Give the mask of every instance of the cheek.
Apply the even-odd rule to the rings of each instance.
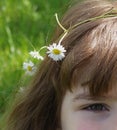
[[[87,121],[83,123],[81,122],[78,123],[77,128],[76,130],[100,130],[101,128],[100,129],[101,126],[100,125],[93,122],[87,122]]]

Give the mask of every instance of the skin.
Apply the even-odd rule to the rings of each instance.
[[[82,89],[84,88],[80,86],[82,85],[78,85],[78,87],[74,89],[72,93],[68,91],[66,93],[63,100],[61,110],[61,130],[117,130],[117,96],[116,91],[112,91],[105,95],[101,97],[94,98],[90,96],[88,90],[86,89]]]

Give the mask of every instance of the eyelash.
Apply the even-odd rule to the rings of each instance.
[[[100,112],[109,111],[109,109],[107,105],[106,104],[98,103],[94,103],[96,104],[92,104],[87,106],[81,109],[84,110],[94,112]]]

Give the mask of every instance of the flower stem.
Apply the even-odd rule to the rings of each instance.
[[[39,51],[39,52],[44,49],[48,47],[46,46],[44,46],[40,48]]]
[[[58,24],[64,31],[65,32],[68,30],[64,28],[61,24],[58,18],[58,16],[56,12],[55,14],[56,20]]]
[[[59,41],[58,44],[60,45],[65,36],[69,33],[68,32],[67,30]]]
[[[112,17],[117,17],[117,14],[113,14],[112,11],[112,9],[110,10],[106,13],[96,17],[87,19],[76,24],[68,29],[68,31],[69,31],[80,25],[84,24],[85,23],[93,21],[98,19]],[[112,14],[111,15],[111,13],[112,13]]]

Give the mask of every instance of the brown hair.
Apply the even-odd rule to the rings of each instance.
[[[60,112],[62,100],[64,96],[66,91],[68,90],[72,91],[72,88],[77,86],[78,83],[82,83],[82,86],[88,85],[91,95],[95,96],[103,94],[108,92],[116,82],[117,67],[117,17],[112,18],[104,18],[82,24],[82,25],[78,26],[69,32],[62,42],[62,44],[65,48],[67,50],[65,58],[62,61],[56,62],[46,56],[39,69],[33,81],[29,90],[22,99],[17,104],[13,110],[9,118],[7,125],[9,130],[56,130],[59,125],[60,121]],[[112,7],[117,10],[116,4],[115,2],[111,2],[104,0],[89,0],[79,4],[80,3],[76,4],[67,11],[61,21],[61,23],[66,29],[86,19],[95,17],[103,14],[109,11]],[[55,32],[55,37],[54,35],[53,42],[58,41],[58,38],[63,34],[63,30],[58,26]],[[81,82],[85,81],[85,83]]]

